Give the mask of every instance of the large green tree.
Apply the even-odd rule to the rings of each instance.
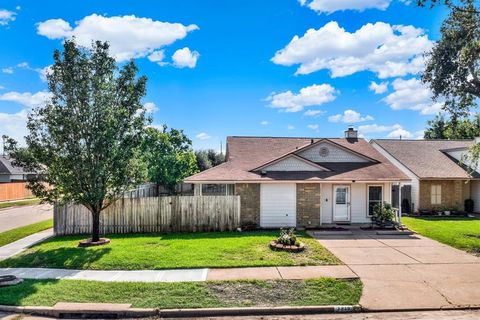
[[[165,124],[161,130],[151,127],[146,130],[146,134],[141,147],[141,155],[149,181],[154,182],[159,186],[165,186],[171,193],[175,193],[177,184],[187,177],[198,172],[195,155],[191,147],[191,140],[184,134],[182,130],[172,129],[168,129]]]
[[[148,120],[141,100],[146,94],[146,76],[137,77],[137,68],[132,60],[119,69],[115,60],[109,54],[109,44],[102,42],[94,42],[91,49],[77,46],[74,39],[64,41],[63,52],[54,50],[54,63],[47,77],[51,98],[45,105],[34,108],[28,118],[27,126],[30,133],[26,136],[26,148],[18,148],[16,142],[9,140],[8,150],[18,163],[29,170],[42,173],[39,177],[28,183],[35,195],[50,203],[74,203],[84,205],[92,214],[92,241],[99,241],[99,221],[101,211],[118,199],[127,190],[142,180],[138,157],[138,150]]]
[[[203,171],[209,169],[222,163],[225,162],[225,156],[222,152],[218,152],[212,149],[208,149],[206,150],[199,150],[195,151],[196,161],[197,161],[197,165],[200,171]]]
[[[458,120],[454,123],[447,117],[443,114],[439,114],[434,119],[427,121],[427,127],[424,134],[424,139],[472,139],[476,137],[480,136],[480,115],[478,114],[471,117],[464,117]]]

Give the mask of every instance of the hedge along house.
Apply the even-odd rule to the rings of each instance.
[[[474,199],[475,211],[480,211],[480,176],[477,171],[472,173],[467,168],[461,164],[462,157],[475,140],[402,140],[376,139],[371,141],[372,145],[411,179],[411,205],[413,211],[422,210],[463,210],[465,199]]]
[[[326,224],[342,223],[369,223],[373,207],[376,203],[391,202],[391,186],[400,182],[410,182],[410,178],[400,170],[365,140],[357,138],[357,131],[350,127],[345,138],[298,138],[276,137],[227,137],[227,147],[226,162],[220,165],[187,178],[184,182],[194,184],[195,195],[239,195],[241,199],[241,220],[243,224],[252,223],[265,228],[272,228],[293,226],[301,228],[316,227]]]

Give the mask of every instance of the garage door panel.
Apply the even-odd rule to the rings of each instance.
[[[273,228],[276,227],[294,227],[296,224],[296,184],[261,184],[261,202],[260,223],[261,227]]]

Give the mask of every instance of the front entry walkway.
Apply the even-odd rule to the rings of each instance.
[[[352,235],[321,235],[321,231],[313,234],[319,241],[323,245],[345,263],[362,280],[364,287],[360,304],[367,309],[383,310],[421,308],[463,307],[480,306],[480,258],[430,239],[419,235],[407,236],[396,236],[378,235],[373,231],[356,230],[352,230]]]

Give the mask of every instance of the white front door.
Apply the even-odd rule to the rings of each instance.
[[[350,221],[350,186],[343,186],[337,185],[339,186],[334,186],[334,192],[333,215],[333,221],[338,222],[346,222]]]
[[[260,226],[266,228],[292,227],[296,227],[296,184],[261,184],[260,197]]]

